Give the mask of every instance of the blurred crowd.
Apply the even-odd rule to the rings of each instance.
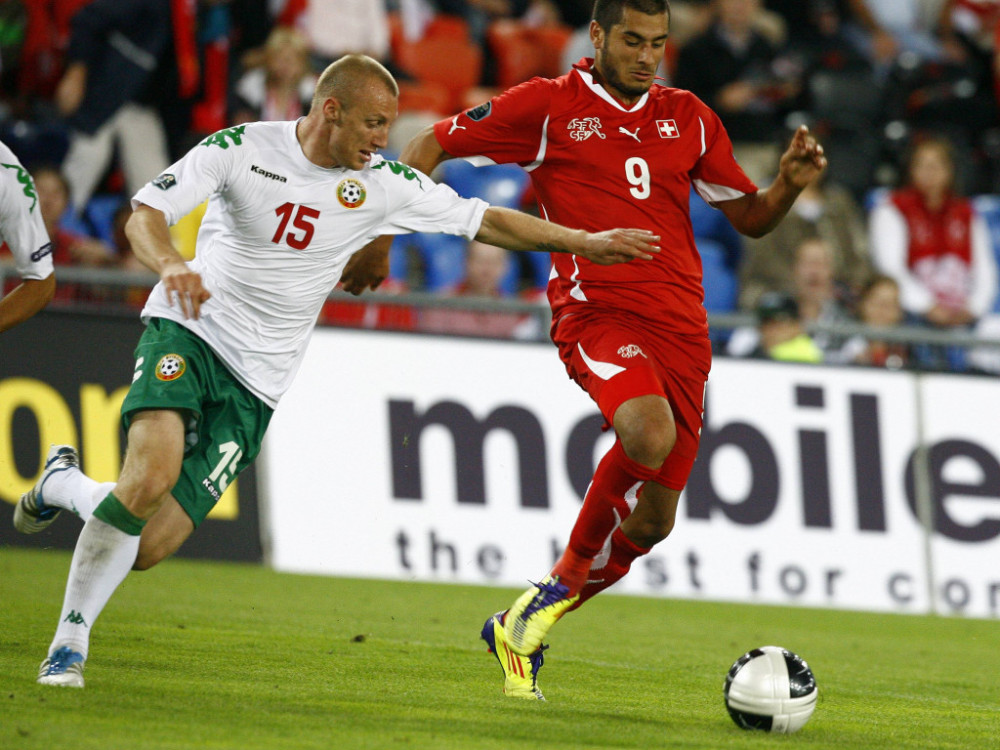
[[[940,330],[997,332],[1000,309],[997,266],[1000,255],[1000,0],[672,0],[671,35],[660,71],[664,84],[691,90],[720,114],[747,175],[765,186],[793,129],[804,121],[824,144],[831,165],[824,179],[804,192],[780,228],[758,241],[743,238],[692,194],[692,219],[705,270],[706,306],[711,313],[751,312],[757,324],[725,333],[714,343],[733,356],[940,369],[1000,371],[1000,352],[976,353],[814,333],[814,322],[860,321],[884,330],[906,323]],[[131,195],[196,143],[218,129],[247,121],[295,119],[307,110],[317,72],[344,53],[361,51],[382,61],[401,82],[400,115],[390,138],[390,157],[420,128],[535,75],[558,76],[589,55],[590,0],[0,0],[0,135],[33,174],[57,264],[137,270],[122,230]],[[428,291],[450,297],[543,299],[548,259],[473,246],[454,238],[415,236],[396,240],[387,291]],[[322,314],[328,322],[512,337],[540,335],[529,315],[442,311],[423,313],[387,306],[331,302]],[[437,177],[495,204],[534,210],[526,176],[498,168],[475,170],[458,163]],[[137,291],[64,285],[58,299],[73,304],[142,303]],[[182,252],[193,252],[196,215],[174,235]]]

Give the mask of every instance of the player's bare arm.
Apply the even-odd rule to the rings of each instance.
[[[7,295],[0,299],[0,332],[5,331],[29,319],[47,305],[54,295],[56,284],[55,274],[51,274],[44,279],[26,279]]]
[[[600,265],[609,265],[639,259],[650,260],[660,249],[654,244],[660,237],[647,230],[639,229],[614,229],[598,233],[589,233],[582,230],[575,230],[542,220],[519,211],[498,207],[490,207],[485,214],[479,231],[475,237],[479,241],[517,251],[563,252],[576,254]]]
[[[807,126],[803,125],[798,128],[780,161],[778,176],[769,188],[729,201],[718,202],[717,206],[740,233],[753,237],[760,237],[773,230],[784,217],[802,190],[828,166],[823,148],[810,133]]]
[[[352,256],[345,267],[341,279],[343,289],[357,296],[367,289],[375,290],[389,274],[389,252],[393,237],[383,236],[374,240]],[[399,160],[429,175],[437,165],[451,157],[441,147],[434,133],[433,126],[428,126],[411,139],[401,153]]]
[[[201,305],[212,296],[204,287],[200,275],[189,268],[180,254],[174,249],[164,213],[147,205],[139,205],[128,220],[125,230],[137,257],[141,262],[159,275],[164,284],[169,303],[173,306],[175,298],[186,319],[199,319]]]
[[[351,256],[342,272],[341,283],[344,290],[356,296],[369,289],[374,291],[389,276],[389,252],[393,239],[392,235],[386,235],[377,238]]]

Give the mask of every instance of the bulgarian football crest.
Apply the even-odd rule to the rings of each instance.
[[[157,364],[155,371],[157,379],[164,381],[172,381],[178,379],[183,375],[186,369],[186,363],[183,357],[178,354],[171,353],[163,356]]]
[[[360,207],[366,201],[366,190],[363,184],[355,178],[347,178],[338,183],[336,192],[339,201],[344,208],[352,209]]]

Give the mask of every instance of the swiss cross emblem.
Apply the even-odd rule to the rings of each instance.
[[[661,138],[675,138],[679,137],[679,131],[674,120],[671,119],[666,120],[656,120],[658,132]]]

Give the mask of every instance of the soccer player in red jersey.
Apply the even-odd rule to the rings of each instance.
[[[569,374],[594,400],[618,438],[598,466],[563,555],[546,577],[526,591],[511,608],[488,619],[482,634],[504,669],[507,695],[542,699],[536,680],[544,636],[559,617],[626,575],[633,561],[671,533],[678,502],[697,452],[711,353],[700,266],[688,208],[691,185],[740,232],[756,238],[776,227],[803,188],[827,166],[823,151],[804,126],[799,128],[781,159],[777,177],[767,189],[757,189],[735,161],[729,138],[717,115],[691,92],[652,84],[669,31],[670,10],[666,0],[596,0],[590,30],[596,57],[579,61],[568,74],[555,79],[534,78],[474,108],[441,121],[419,133],[404,149],[401,160],[427,173],[446,158],[465,157],[476,163],[518,163],[530,172],[543,218],[590,232],[614,223],[647,228],[660,235],[662,252],[650,261],[602,268],[572,256],[554,256],[554,274],[547,288],[553,315],[551,334]],[[345,271],[345,288],[355,292],[377,285],[387,247],[375,245]]]

